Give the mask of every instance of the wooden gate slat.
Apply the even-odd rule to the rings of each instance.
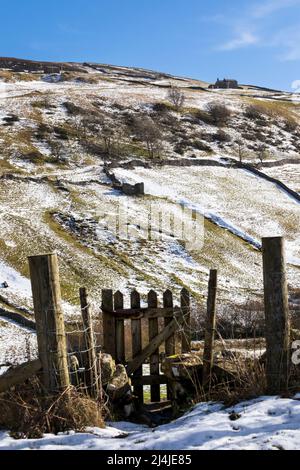
[[[116,357],[117,363],[122,364],[126,363],[125,362],[125,328],[124,319],[116,319]],[[124,299],[123,294],[119,291],[117,291],[114,295],[114,308],[115,310],[124,308]]]
[[[132,351],[133,361],[138,356],[139,356],[142,350],[142,328],[141,319],[134,319],[131,321],[132,341]],[[136,309],[140,308],[140,294],[136,290],[131,293],[131,308]],[[143,402],[143,385],[134,385],[134,394],[138,397],[141,402]],[[138,367],[134,369],[133,373],[134,377],[140,377],[143,375],[143,371],[142,367],[144,360],[138,366]]]
[[[175,355],[175,338],[176,338],[175,334],[174,334],[167,339],[165,343],[165,352],[167,357]],[[164,308],[173,308],[173,296],[171,291],[170,290],[166,290],[163,295],[163,302]],[[171,391],[171,386],[168,382],[167,387],[167,396],[169,400],[172,396]],[[165,317],[164,322],[165,327],[169,325],[172,320],[172,318],[166,318]]]
[[[175,335],[173,335],[165,341],[165,348],[166,356],[171,356],[175,354]],[[171,291],[167,290],[164,294],[163,296],[163,300],[164,308],[173,308],[173,296]],[[164,321],[165,326],[166,326],[172,321],[172,317],[168,318],[165,318]]]
[[[181,324],[184,320],[182,314],[175,319],[161,332],[143,349],[137,357],[136,357],[128,364],[127,369],[128,375],[133,374],[144,362],[146,358],[153,354],[156,349],[172,335],[174,334],[177,329],[179,324]]]
[[[116,321],[113,315],[113,291],[106,289],[102,291],[102,300],[103,322],[103,341],[104,349],[105,353],[110,354],[116,360]]]
[[[190,315],[190,295],[188,290],[184,288],[181,292],[181,306],[184,319],[183,323],[182,344],[182,353],[187,353],[191,351],[191,338]]]
[[[159,375],[160,373],[159,348],[150,356],[150,372],[151,376]],[[149,339],[150,343],[158,334],[159,330],[158,322],[158,318],[150,318],[149,321]],[[151,402],[160,402],[160,385],[156,383],[151,385]],[[148,308],[157,308],[158,304],[157,295],[155,291],[151,290],[148,295]]]
[[[167,382],[167,377],[164,375],[150,375],[148,376],[136,377],[131,379],[133,384],[137,384],[138,385],[140,384],[150,386],[148,385],[153,386],[154,384],[165,385]]]

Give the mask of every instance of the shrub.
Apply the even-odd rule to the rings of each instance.
[[[10,430],[14,438],[41,438],[46,433],[53,433],[55,434],[72,430],[80,432],[85,430],[86,427],[103,427],[104,425],[102,414],[104,409],[101,404],[77,391],[72,387],[56,396],[45,396],[42,386],[36,377],[26,383],[15,387],[11,391],[1,394],[0,399],[0,427]]]
[[[207,142],[213,142],[214,140],[214,135],[206,132],[201,132],[201,140],[203,140]]]
[[[81,109],[83,108],[79,107],[73,103],[68,101],[66,102],[64,102],[63,105],[70,116],[71,115],[81,115],[83,110]]]
[[[205,143],[200,140],[196,140],[192,142],[191,145],[193,148],[201,151],[210,152],[212,151],[211,147],[209,146]]]
[[[227,124],[232,114],[229,108],[222,104],[217,102],[212,102],[207,105],[206,109],[214,125],[221,126],[223,126]]]
[[[268,126],[268,121],[264,118],[263,117],[261,118],[256,120],[256,125],[261,127],[265,127]]]
[[[293,119],[292,118],[290,119],[286,119],[284,123],[284,130],[290,133],[297,131],[298,127],[299,127],[297,121]]]
[[[32,102],[31,105],[33,108],[44,109],[52,109],[56,108],[56,106],[50,103],[49,99],[46,97],[42,99],[37,101]]]
[[[240,135],[244,138],[243,139],[250,141],[256,141],[256,138],[254,134],[247,132],[243,133]]]
[[[50,127],[47,124],[43,123],[39,123],[38,128],[37,126],[37,131],[35,135],[37,139],[42,140],[46,138],[52,131]]]
[[[19,155],[19,157],[26,161],[30,162],[34,164],[39,164],[44,163],[44,158],[42,154],[37,150],[36,151],[32,151],[27,153],[23,153]]]
[[[67,140],[72,137],[77,137],[77,133],[76,129],[75,129],[70,126],[66,125],[67,126],[55,126],[53,129],[54,132],[57,138],[61,140]]]
[[[177,154],[181,155],[185,155],[184,154],[187,149],[187,145],[186,142],[182,141],[179,142],[175,145],[174,150]]]
[[[13,114],[10,115],[5,117],[4,116],[3,120],[7,126],[12,125],[17,122],[20,121],[19,117]]]
[[[123,111],[127,109],[125,106],[120,103],[119,103],[115,101],[116,102],[111,103],[111,107],[112,109],[116,109],[118,111]]]
[[[157,102],[152,105],[152,109],[154,113],[158,113],[161,114],[166,113],[170,111],[170,105],[164,102]]]
[[[190,112],[191,117],[195,120],[201,121],[206,124],[210,125],[214,124],[212,117],[209,112],[206,111],[201,109],[191,109]]]
[[[245,111],[245,117],[252,120],[258,120],[262,118],[263,114],[262,110],[259,106],[255,105],[250,105],[249,107],[248,105]]]
[[[221,129],[213,136],[214,140],[215,140],[219,142],[230,142],[231,140],[231,139],[230,135],[226,133],[222,130]]]

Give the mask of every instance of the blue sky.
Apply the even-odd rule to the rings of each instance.
[[[89,61],[142,67],[213,81],[218,77],[236,78],[242,83],[249,83],[290,90],[292,82],[300,79],[300,0],[213,0],[209,1],[193,0],[56,0],[42,2],[38,0],[1,0],[0,55],[45,60],[58,60]]]

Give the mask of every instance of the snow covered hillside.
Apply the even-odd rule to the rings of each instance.
[[[240,404],[232,408],[224,408],[222,404],[208,403],[198,405],[190,412],[175,421],[151,430],[145,427],[128,423],[113,423],[105,429],[89,429],[86,433],[78,434],[72,433],[57,435],[47,435],[42,439],[14,440],[4,432],[0,433],[0,450],[112,450],[117,451],[128,450],[132,451],[145,450],[246,450],[298,450],[300,438],[300,404],[299,397],[294,399],[285,399],[274,397],[264,397]]]
[[[27,62],[18,65],[23,71],[15,71],[13,62],[0,60],[0,307],[30,313],[32,309],[27,256],[56,250],[59,256],[65,312],[68,319],[73,319],[80,313],[78,303],[78,288],[85,284],[88,288],[96,314],[98,310],[101,288],[128,290],[136,287],[143,295],[151,288],[162,291],[170,287],[175,293],[187,286],[201,303],[206,295],[209,268],[218,268],[220,278],[219,291],[222,299],[242,303],[249,299],[262,301],[262,274],[260,240],[264,235],[284,235],[287,240],[288,273],[290,289],[299,288],[300,274],[299,225],[300,203],[274,184],[230,164],[233,160],[261,164],[260,171],[280,180],[297,193],[300,188],[300,164],[299,96],[250,86],[243,86],[235,90],[210,90],[206,82],[144,70],[95,64],[62,64],[55,73],[41,71],[42,65],[34,70]],[[179,239],[164,233],[151,243],[140,236],[138,220],[148,221],[150,208],[179,213],[183,205],[204,217],[204,233],[201,219],[196,230],[204,236],[201,250],[191,250]],[[127,182],[145,182],[145,194],[142,198],[127,196],[113,187],[104,170],[104,162],[111,162],[116,176]],[[131,239],[118,238],[105,221],[117,218],[120,208],[126,208]],[[168,96],[171,87],[176,87],[185,97],[184,105],[177,109]],[[16,327],[6,322],[4,328],[8,350]],[[159,221],[153,227],[159,234]],[[0,363],[6,362],[1,352]],[[8,288],[1,287],[6,281]]]

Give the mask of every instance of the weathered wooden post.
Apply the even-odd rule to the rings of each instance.
[[[267,350],[266,355],[266,369],[268,392],[272,394],[276,394],[288,387],[288,381],[290,358],[290,331],[287,282],[286,273],[286,267],[284,245],[284,239],[280,237],[264,238],[262,241],[263,261],[264,283],[265,318],[266,328],[266,346]]]
[[[213,366],[213,353],[215,333],[216,323],[216,308],[217,286],[217,270],[211,270],[210,274],[208,290],[207,309],[206,323],[205,332],[205,340],[203,358],[203,387],[207,386],[207,384],[210,389],[211,381],[211,374]]]
[[[93,326],[88,299],[86,288],[80,288],[80,295],[81,311],[83,323],[85,343],[86,349],[86,355],[87,359],[86,364],[88,368],[88,386],[90,390],[91,395],[96,398],[99,397],[100,390],[99,377],[94,337],[94,331]]]
[[[56,254],[29,257],[29,263],[32,291],[37,334],[38,349],[39,355],[42,365],[42,377],[45,390],[50,393],[59,391],[67,388],[70,384],[68,368],[66,341],[63,313],[61,303],[61,297],[58,262]]]

